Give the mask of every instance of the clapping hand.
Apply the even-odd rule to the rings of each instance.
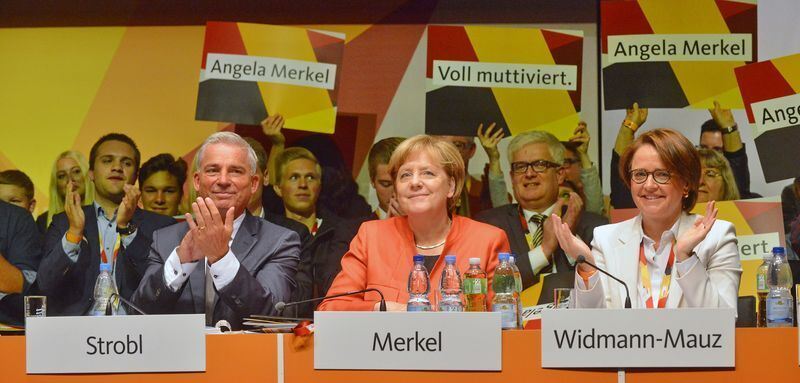
[[[181,248],[186,240],[188,254],[180,258],[183,263],[184,257],[193,261],[206,258],[209,264],[213,264],[226,255],[229,250],[229,243],[233,231],[234,209],[230,207],[226,212],[224,220],[214,202],[209,198],[198,197],[196,201],[191,204],[194,216],[186,215],[190,231],[181,243]]]
[[[64,206],[69,225],[69,233],[75,238],[82,238],[85,225],[85,214],[82,208],[82,203],[80,195],[74,186],[75,181],[69,180],[65,189],[65,201]]]
[[[140,190],[133,185],[125,184],[123,187],[125,194],[118,208],[116,222],[118,227],[126,227],[131,220],[137,207],[140,196]]]
[[[692,227],[688,230],[680,234],[675,245],[675,255],[678,261],[684,261],[692,255],[693,250],[708,234],[716,220],[718,210],[715,205],[715,201],[707,202],[705,215],[697,218]]]

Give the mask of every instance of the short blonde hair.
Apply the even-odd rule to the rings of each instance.
[[[317,159],[312,152],[305,148],[301,147],[290,147],[280,153],[275,160],[275,180],[276,184],[280,184],[287,166],[292,161],[299,159],[305,159],[311,161],[315,164],[315,169],[321,178],[322,173],[322,169]]]
[[[448,212],[453,212],[459,199],[464,186],[465,172],[465,164],[459,152],[454,145],[450,143],[431,136],[422,134],[404,140],[394,151],[389,161],[390,175],[396,180],[399,169],[411,155],[421,151],[425,151],[438,161],[440,166],[444,169],[446,174],[453,180],[455,187],[454,197],[448,198]]]

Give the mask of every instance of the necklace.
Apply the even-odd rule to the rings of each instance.
[[[444,245],[446,240],[443,240],[443,241],[437,244],[427,246],[415,244],[415,247],[422,250],[429,250],[437,248]]]
[[[432,245],[420,245],[415,243],[415,247],[421,250],[429,250],[434,249],[440,247],[444,245],[446,241],[446,237],[442,242]],[[450,227],[453,221],[448,218],[448,233]]]

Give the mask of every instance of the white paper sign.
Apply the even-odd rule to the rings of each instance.
[[[314,369],[393,370],[439,370],[500,371],[502,367],[501,342],[501,315],[496,312],[468,312],[456,313],[434,312],[315,312]]]
[[[585,309],[545,310],[542,314],[542,368],[622,368],[645,367],[735,367],[735,309],[686,309]]]
[[[174,372],[205,371],[206,366],[205,337],[205,317],[201,314],[184,315],[113,316],[101,317],[56,317],[26,318],[26,352],[27,374],[147,372]]]

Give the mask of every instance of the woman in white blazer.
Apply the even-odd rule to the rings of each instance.
[[[632,308],[720,307],[736,308],[741,272],[735,229],[730,222],[716,219],[717,211],[714,201],[709,202],[704,216],[688,214],[697,201],[701,170],[700,158],[697,151],[688,139],[678,132],[668,129],[655,129],[639,136],[623,155],[620,162],[620,175],[631,190],[634,201],[640,212],[635,218],[622,222],[595,228],[592,250],[571,233],[569,228],[555,214],[552,218],[560,245],[573,258],[583,255],[587,260],[626,282],[630,288]],[[624,308],[626,293],[624,287],[584,263],[576,267],[576,307],[589,308]]]

